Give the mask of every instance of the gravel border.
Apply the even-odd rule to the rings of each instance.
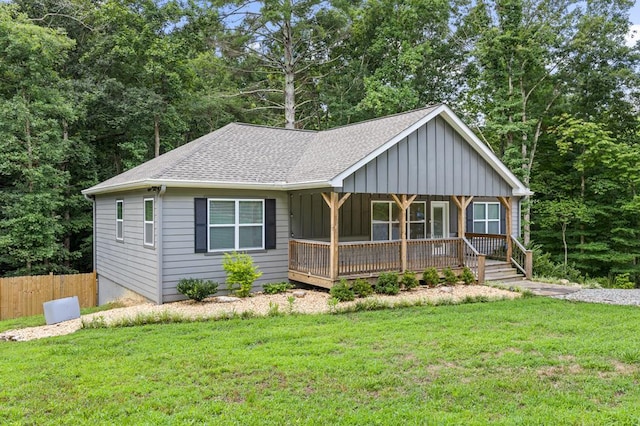
[[[11,330],[0,334],[0,340],[15,341],[24,341],[70,334],[82,328],[82,320],[87,322],[95,320],[110,324],[126,318],[134,319],[139,315],[167,314],[178,315],[193,319],[213,318],[231,314],[241,314],[246,311],[259,316],[265,316],[275,309],[282,313],[313,314],[330,312],[329,300],[330,296],[327,291],[305,290],[294,290],[282,294],[268,295],[261,293],[254,294],[250,297],[229,302],[222,302],[226,297],[211,297],[200,303],[187,300],[160,305],[146,303],[83,315],[81,318],[51,325]],[[520,293],[492,287],[475,285],[469,286],[458,285],[450,287],[446,286],[435,288],[422,287],[393,296],[376,295],[350,302],[342,302],[337,305],[338,309],[353,306],[359,301],[368,300],[378,301],[392,306],[405,303],[434,302],[445,300],[456,302],[468,297],[485,297],[490,300],[511,299],[520,297]]]
[[[565,300],[608,304],[623,305],[640,306],[640,289],[582,289],[570,294],[554,296],[556,298]]]

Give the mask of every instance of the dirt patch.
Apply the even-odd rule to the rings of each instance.
[[[327,313],[333,308],[329,306],[329,293],[322,291],[305,290],[304,297],[295,297],[292,291],[283,294],[269,295],[257,293],[251,297],[223,303],[221,297],[211,297],[200,303],[185,301],[157,305],[150,303],[145,303],[108,310],[82,316],[81,318],[53,325],[10,330],[0,334],[0,340],[24,341],[73,333],[82,327],[82,322],[101,321],[108,325],[123,319],[136,317],[142,315],[177,315],[192,319],[216,318],[225,315],[249,312],[254,315],[265,316],[273,312],[306,314]],[[423,287],[394,296],[373,295],[365,299],[392,305],[423,302],[435,302],[443,300],[459,301],[469,297],[485,297],[490,300],[520,297],[519,293],[486,286],[457,286],[451,287],[427,288]],[[337,308],[353,306],[358,301],[338,303]]]

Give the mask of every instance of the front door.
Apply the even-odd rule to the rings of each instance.
[[[449,201],[431,201],[431,239],[448,238],[450,237],[449,228]]]

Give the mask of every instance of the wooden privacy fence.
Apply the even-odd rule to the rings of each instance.
[[[0,320],[43,314],[43,303],[52,300],[66,297],[77,296],[81,308],[95,306],[97,302],[97,289],[96,272],[83,274],[27,276],[7,278],[0,278]]]

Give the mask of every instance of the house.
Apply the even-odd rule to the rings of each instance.
[[[516,240],[520,227],[520,199],[532,194],[446,105],[438,105],[323,131],[291,130],[244,124],[231,124],[83,191],[94,203],[94,254],[99,283],[99,303],[104,303],[131,291],[159,304],[184,298],[175,289],[180,278],[201,278],[224,282],[223,253],[235,250],[249,253],[263,274],[257,285],[289,279],[329,289],[340,277],[375,276],[384,271],[423,270],[427,267],[470,267],[482,283],[490,262],[498,262],[498,270],[512,268],[530,275],[530,256]]]

